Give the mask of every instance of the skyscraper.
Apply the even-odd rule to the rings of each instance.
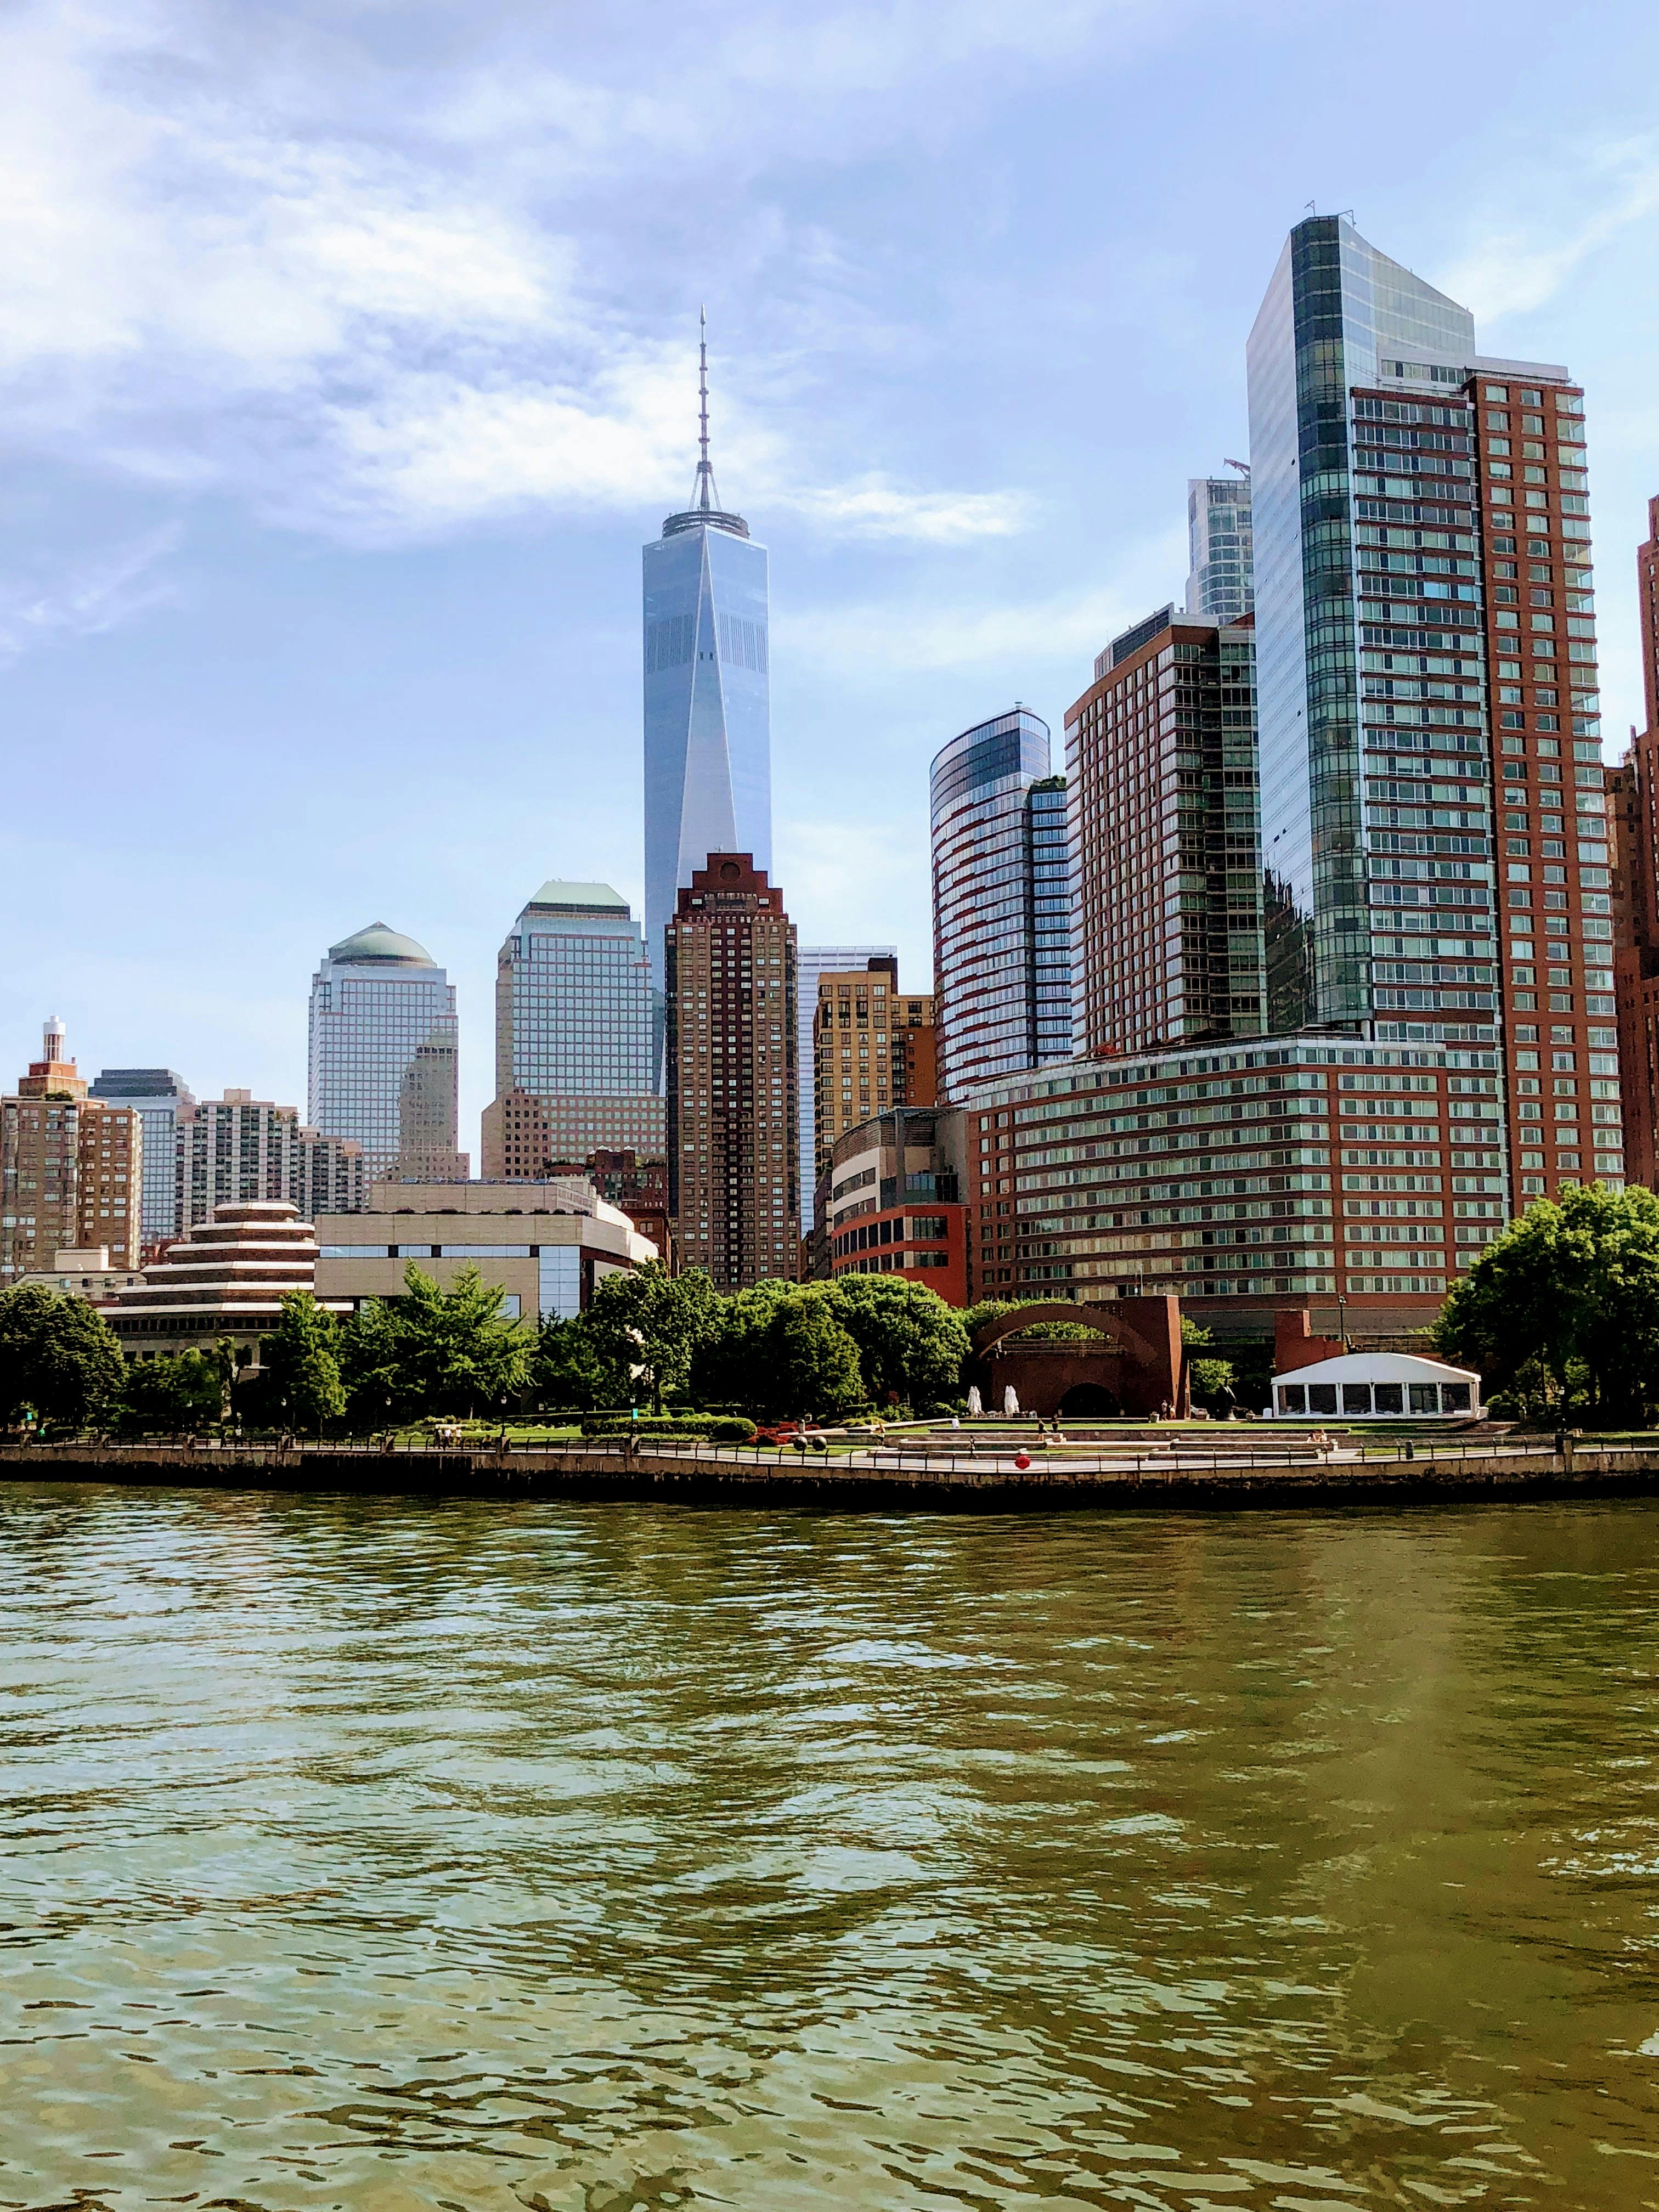
[[[552,1163],[579,1164],[594,1151],[629,1150],[657,1161],[664,1157],[664,1107],[653,1081],[650,973],[641,928],[626,902],[609,884],[552,880],[543,885],[523,908],[497,955],[495,1097],[483,1117],[483,1172],[488,1179],[539,1177]]]
[[[794,933],[778,891],[745,854],[714,854],[678,894],[678,913],[666,932],[668,992],[666,1038],[670,1202],[684,1267],[706,1269],[722,1291],[795,1274],[799,1251]]]
[[[815,1167],[817,1155],[814,1035],[817,1012],[818,978],[824,974],[865,968],[871,961],[890,958],[896,963],[896,948],[890,945],[799,946],[797,954],[797,1060],[799,1183],[798,1199],[803,1237],[812,1230]]]
[[[1632,731],[1630,747],[1618,769],[1607,771],[1615,866],[1613,908],[1615,988],[1622,1109],[1629,1178],[1650,1188],[1659,1183],[1659,497],[1649,502],[1649,537],[1638,549],[1638,623],[1643,658],[1645,725]]]
[[[329,949],[313,981],[309,1026],[308,1121],[330,1136],[352,1138],[362,1146],[368,1176],[435,1181],[465,1178],[468,1159],[458,1151],[458,1032],[454,988],[424,947],[377,921]]]
[[[227,1089],[222,1099],[196,1102],[180,1115],[176,1135],[177,1212],[181,1232],[210,1220],[220,1204],[264,1201],[293,1203],[308,1219],[315,1211],[353,1212],[362,1208],[367,1198],[366,1162],[359,1143],[301,1124],[296,1108],[253,1099],[246,1089]]]
[[[653,984],[660,993],[665,981],[664,931],[677,912],[678,897],[713,852],[748,854],[763,873],[771,867],[768,558],[741,516],[720,507],[708,452],[706,341],[701,348],[699,458],[690,507],[665,519],[660,538],[643,548],[643,603],[646,939]]]
[[[1468,1048],[1468,1065],[1504,1067],[1509,1146],[1454,1164],[1507,1170],[1516,1204],[1573,1177],[1622,1175],[1610,963],[1611,872],[1605,830],[1581,393],[1564,368],[1480,357],[1471,314],[1369,245],[1345,217],[1313,217],[1291,231],[1249,341],[1267,1020],[1279,1034],[1311,1025],[1385,1040]],[[1498,806],[1504,813],[1503,884],[1498,882]]]
[[[1065,727],[1072,839],[1073,1030],[1077,1052],[1095,1058],[1135,1053],[1188,1039],[1260,1036],[1263,1028],[1261,925],[1251,627],[1184,618],[1168,610],[1123,633],[1102,657],[1109,665],[1066,713]]]
[[[141,1221],[141,1240],[147,1247],[179,1234],[176,1128],[196,1103],[180,1078],[170,1069],[138,1068],[103,1070],[89,1088],[89,1097],[107,1103],[130,1107],[139,1115],[144,1127],[143,1166]]]
[[[1069,921],[1064,781],[1050,776],[1049,729],[1039,718],[1019,707],[963,732],[939,751],[931,765],[930,795],[939,1096],[958,1097],[963,1086],[1065,1056],[1071,1048]]]
[[[1187,614],[1221,623],[1236,622],[1251,611],[1254,605],[1252,511],[1249,471],[1237,464],[1243,471],[1237,478],[1217,477],[1188,480],[1189,570],[1184,605]]]

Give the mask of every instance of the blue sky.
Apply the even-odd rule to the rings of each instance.
[[[916,982],[929,969],[925,769],[939,743],[1019,697],[1058,727],[1106,637],[1183,586],[1185,479],[1244,453],[1243,340],[1285,231],[1313,199],[1476,310],[1484,350],[1567,362],[1587,385],[1608,731],[1638,713],[1632,554],[1658,475],[1659,11],[1644,6],[1203,4],[1201,0],[630,5],[155,4],[11,6],[0,28],[0,1080],[10,1083],[55,1010],[83,1065],[170,1063],[204,1096],[234,1084],[303,1105],[305,995],[320,950],[373,918],[417,935],[459,986],[465,1145],[489,1090],[494,952],[524,896],[548,875],[599,876],[640,896],[639,548],[692,482],[696,308],[709,306],[717,477],[772,553],[775,870],[804,939],[893,939]]]

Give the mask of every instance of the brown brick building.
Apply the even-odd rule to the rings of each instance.
[[[1659,497],[1649,501],[1649,537],[1638,550],[1638,614],[1644,672],[1645,727],[1634,731],[1623,763],[1606,772],[1614,839],[1613,919],[1617,949],[1614,967],[1620,1062],[1628,1176],[1651,1189],[1659,1179]]]
[[[905,995],[899,991],[896,958],[880,955],[857,969],[826,971],[819,975],[814,1029],[815,1180],[827,1170],[836,1142],[849,1130],[894,1105],[932,1106],[936,1096],[937,1060],[933,994]]]
[[[106,1247],[115,1267],[137,1268],[142,1231],[143,1123],[136,1109],[92,1100],[66,1048],[63,1026],[53,1019],[46,1024],[42,1059],[32,1064],[13,1095],[0,1098],[0,1290],[27,1273],[51,1271],[60,1249]]]
[[[778,890],[746,854],[714,854],[678,894],[676,916],[666,927],[666,1037],[669,1200],[682,1267],[706,1269],[722,1291],[796,1274],[799,1243],[795,935]]]

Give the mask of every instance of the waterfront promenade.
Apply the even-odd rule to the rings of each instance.
[[[688,1503],[751,1501],[842,1510],[902,1505],[945,1510],[1385,1502],[1427,1498],[1646,1494],[1659,1490],[1659,1436],[1635,1439],[1339,1436],[1325,1449],[1308,1437],[1229,1429],[1200,1437],[1189,1430],[1098,1439],[1082,1444],[966,1443],[935,1434],[817,1455],[773,1448],[614,1438],[495,1449],[349,1443],[110,1444],[86,1443],[0,1446],[0,1480],[92,1480],[130,1485],[491,1498],[675,1498]]]

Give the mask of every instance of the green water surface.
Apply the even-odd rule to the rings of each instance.
[[[1365,2207],[1659,2207],[1659,1507],[1637,1503],[1237,1516],[863,1516],[615,1506],[368,1502],[41,1486],[0,1492],[0,2207],[588,2212],[1128,2206],[1152,2212],[1365,2212]]]

